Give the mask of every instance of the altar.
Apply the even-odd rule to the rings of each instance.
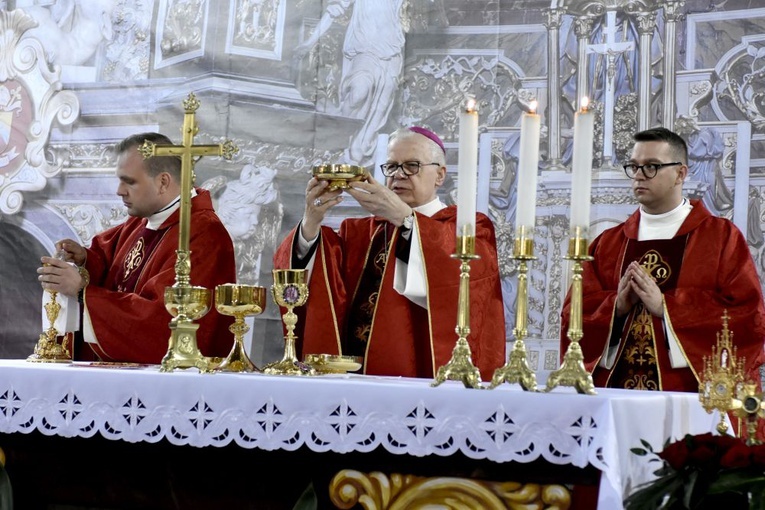
[[[114,368],[83,364],[35,364],[17,360],[0,360],[0,445],[8,454],[7,469],[16,493],[29,487],[14,479],[13,443],[35,444],[33,438],[66,440],[78,444],[117,445],[123,456],[132,447],[141,452],[160,447],[189,456],[197,452],[235,451],[239,461],[252,454],[271,452],[271,459],[243,468],[252,471],[283,471],[297,480],[311,465],[318,466],[324,457],[339,465],[357,456],[387,454],[390,458],[406,460],[397,471],[406,474],[406,465],[418,470],[424,461],[443,467],[457,459],[468,467],[549,465],[551,474],[560,466],[595,471],[600,477],[597,493],[597,508],[621,509],[623,499],[635,486],[650,479],[658,465],[629,452],[644,439],[659,451],[668,438],[712,431],[720,418],[703,410],[695,393],[653,392],[599,389],[597,395],[578,395],[570,388],[557,388],[553,393],[531,393],[509,383],[492,390],[468,389],[452,380],[433,388],[430,380],[348,375],[300,377],[226,373],[202,374],[193,369],[162,374],[157,366]],[[226,466],[229,460],[221,460],[219,465],[204,464],[203,469],[212,473]],[[295,460],[308,453],[310,460]]]

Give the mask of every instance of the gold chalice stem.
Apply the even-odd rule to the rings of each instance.
[[[285,339],[285,346],[284,361],[289,361],[293,363],[297,361],[295,345],[296,338],[294,332],[298,318],[291,308],[289,308],[287,313],[283,314],[283,320],[286,326],[287,332]]]
[[[264,367],[263,372],[267,374],[278,375],[316,375],[316,371],[312,367],[300,363],[296,355],[296,337],[294,333],[298,318],[297,314],[293,313],[293,306],[287,306],[287,312],[281,316],[286,327],[284,354],[282,360],[268,364]]]
[[[245,313],[234,313],[235,322],[229,326],[229,330],[234,336],[235,340],[229,355],[213,370],[217,372],[260,372],[256,365],[250,360],[246,353],[243,340],[244,336],[250,329],[244,319]]]

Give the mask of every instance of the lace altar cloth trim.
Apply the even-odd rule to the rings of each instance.
[[[132,370],[37,364],[14,360],[0,360],[0,432],[34,432],[65,437],[90,437],[99,434],[108,439],[152,443],[165,439],[174,445],[221,446],[233,443],[245,448],[292,451],[305,446],[316,452],[368,452],[380,447],[394,454],[450,456],[458,451],[470,458],[526,463],[540,458],[557,465],[594,466],[605,474],[599,493],[603,508],[620,508],[623,493],[650,478],[653,467],[629,452],[642,438],[659,448],[667,438],[713,430],[717,418],[704,412],[695,394],[602,390],[595,396],[578,395],[566,388],[547,394],[525,392],[510,384],[488,391],[465,389],[461,383],[449,381],[434,389],[428,380],[358,376],[283,377],[258,374],[200,374],[194,369],[161,374],[156,367]]]

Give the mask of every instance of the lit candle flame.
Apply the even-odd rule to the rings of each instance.
[[[477,103],[475,99],[471,97],[466,100],[465,107],[465,111],[469,113],[474,113],[477,109]]]
[[[536,100],[534,100],[530,102],[529,107],[529,111],[531,114],[535,114],[538,106],[538,101]]]
[[[587,96],[585,96],[581,98],[580,103],[580,111],[583,112],[587,112],[588,110],[589,100]]]

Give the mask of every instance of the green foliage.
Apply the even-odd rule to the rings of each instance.
[[[744,441],[734,437],[704,434],[695,436],[689,435],[673,443],[667,443],[663,451],[656,453],[646,441],[641,440],[642,448],[634,448],[629,451],[638,456],[654,455],[651,461],[662,461],[662,466],[654,472],[656,479],[641,486],[625,500],[625,510],[702,510],[722,508],[733,510],[745,509],[754,510],[765,510],[765,445],[747,445]]]

